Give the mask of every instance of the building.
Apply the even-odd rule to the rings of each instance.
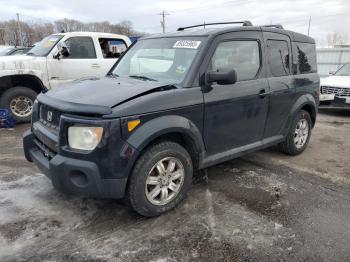
[[[317,48],[317,57],[318,71],[320,75],[320,78],[329,76],[329,72],[334,72],[347,62],[350,62],[350,47],[348,46],[337,46],[333,48]]]

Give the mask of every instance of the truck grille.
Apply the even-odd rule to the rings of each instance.
[[[346,97],[350,96],[350,88],[334,87],[326,86],[322,86],[321,89],[321,93],[324,94],[335,94],[337,96]]]
[[[59,125],[61,114],[62,113],[50,107],[43,104],[41,104],[40,107],[40,118],[39,120],[42,124],[50,129],[56,133],[58,133],[59,129]]]

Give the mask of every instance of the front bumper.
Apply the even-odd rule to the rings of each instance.
[[[321,94],[320,97],[320,108],[333,108],[335,109],[340,108],[338,109],[350,108],[350,97],[342,97],[336,96],[333,94]]]
[[[124,197],[127,180],[127,176],[120,178],[103,178],[101,175],[100,169],[95,162],[72,158],[57,154],[51,158],[38,145],[35,135],[29,130],[24,134],[23,139],[24,153],[27,160],[35,163],[40,170],[48,177],[50,178],[54,187],[59,190],[69,194],[75,194],[99,198],[112,198],[116,199]]]

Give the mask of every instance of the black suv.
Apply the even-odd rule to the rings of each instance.
[[[316,67],[315,41],[307,36],[285,30],[280,26],[253,26],[247,21],[241,26],[235,26],[218,29],[200,29],[179,28],[176,33],[149,36],[138,41],[121,57],[105,78],[86,79],[39,95],[35,103],[31,129],[26,132],[23,139],[25,154],[28,161],[33,161],[52,181],[54,187],[68,193],[105,198],[126,198],[134,210],[145,216],[156,216],[175,207],[185,196],[191,185],[193,172],[242,155],[257,150],[278,144],[283,152],[292,155],[300,154],[307,145],[316,119],[319,87],[319,78]]]

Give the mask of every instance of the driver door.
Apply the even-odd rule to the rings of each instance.
[[[215,83],[210,86],[205,88],[204,97],[205,106],[204,137],[207,150],[209,155],[224,152],[236,148],[242,147],[262,140],[267,115],[269,96],[268,97],[269,86],[265,76],[265,71],[263,57],[264,49],[263,40],[261,32],[245,31],[225,34],[217,37],[213,44],[213,48],[206,59],[208,64],[204,66],[205,73],[209,70],[232,69],[236,71],[238,80],[235,84],[221,85]]]
[[[59,60],[52,57],[55,52],[51,52],[50,56],[49,56],[47,61],[48,73],[49,82],[51,87],[56,87],[63,84],[80,78],[89,77],[100,76],[100,70],[101,72],[100,65],[101,61],[97,57],[94,42],[92,38],[83,36],[84,37],[70,37],[64,41],[69,51],[69,56],[65,57],[61,56]]]

